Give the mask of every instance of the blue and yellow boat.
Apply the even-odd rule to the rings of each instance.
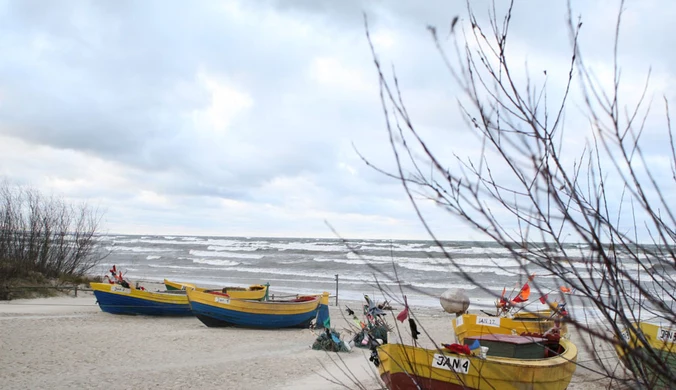
[[[224,293],[227,293],[231,298],[236,299],[261,300],[265,299],[268,291],[268,285],[252,285],[248,287],[224,287],[219,290]],[[192,289],[203,292],[210,291],[218,291],[218,290],[199,287],[192,283],[171,281],[172,280],[164,279],[164,285],[168,291],[183,290]]]
[[[116,283],[112,284],[108,283],[89,283],[92,289],[99,305],[102,311],[114,314],[149,315],[162,316],[188,316],[192,315],[185,291],[173,291],[151,292],[146,290],[137,288],[127,284],[127,286]]]
[[[325,292],[320,296],[301,296],[295,299],[283,300],[271,300],[263,301],[235,299],[226,294],[215,292],[205,292],[190,289],[186,290],[191,309],[196,317],[209,327],[225,327],[230,326],[268,329],[291,328],[307,328],[316,316],[321,305],[328,305],[329,293]]]

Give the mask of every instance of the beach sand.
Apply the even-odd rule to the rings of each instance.
[[[328,353],[310,349],[318,331],[294,329],[290,330],[255,330],[231,328],[208,328],[195,318],[166,318],[111,315],[100,311],[92,294],[80,292],[78,297],[60,297],[0,302],[0,384],[3,389],[59,389],[63,388],[168,389],[352,389],[358,388],[357,381],[367,389],[383,388],[377,377],[377,369],[368,361],[369,351],[356,348],[350,353]],[[440,309],[427,308],[414,311],[417,320],[436,342],[453,342],[450,316]],[[596,375],[578,367],[570,389],[605,389],[604,382],[594,381]],[[357,310],[362,302],[341,302],[340,307],[330,306],[332,325],[344,334],[349,325],[342,315],[346,304]],[[411,338],[408,329],[390,318],[389,323],[397,323],[404,333],[404,341]],[[582,351],[578,360],[584,361],[589,355]],[[432,344],[421,334],[422,345]]]

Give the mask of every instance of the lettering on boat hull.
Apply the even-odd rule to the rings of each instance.
[[[476,324],[479,325],[496,327],[500,327],[500,318],[498,317],[477,317],[476,320]]]
[[[432,367],[439,368],[451,371],[462,374],[467,374],[469,371],[470,363],[469,359],[462,358],[456,357],[446,356],[442,354],[435,354],[432,364]]]
[[[127,288],[117,285],[112,285],[110,291],[112,292],[116,292],[121,293],[128,294],[132,291],[128,288]]]
[[[662,341],[666,343],[672,343],[676,342],[676,330],[665,328],[660,327],[658,331],[658,335],[657,336],[658,340]]]

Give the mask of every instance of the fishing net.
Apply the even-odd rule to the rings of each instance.
[[[387,335],[389,328],[385,325],[380,324],[378,325],[373,325],[369,324],[364,328],[360,331],[356,333],[353,339],[355,347],[368,349],[374,346],[381,345],[375,340],[379,339],[382,340],[383,345],[387,343]]]
[[[316,350],[320,350],[332,352],[349,352],[350,350],[340,338],[340,334],[334,329],[327,329],[320,334],[312,345],[312,349]]]

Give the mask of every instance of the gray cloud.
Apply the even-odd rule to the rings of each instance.
[[[0,1],[0,140],[0,174],[79,200],[87,199],[107,208],[110,225],[119,230],[220,232],[225,220],[239,221],[248,233],[274,234],[278,231],[317,232],[326,217],[341,221],[349,232],[379,233],[391,228],[392,236],[423,236],[399,184],[363,165],[352,146],[378,165],[393,171],[394,165],[378,97],[377,79],[363,25],[363,13],[368,16],[378,56],[388,72],[394,64],[412,117],[438,153],[453,163],[453,153],[474,153],[475,147],[457,107],[457,91],[432,42],[426,25],[436,25],[444,40],[452,16],[465,14],[463,2],[433,1],[417,4],[406,1],[331,1],[199,2],[188,5],[178,1],[52,2]],[[540,66],[550,66],[552,88],[557,89],[555,75],[565,73],[569,48],[563,4],[518,3],[513,25],[513,49],[539,76]],[[627,30],[624,36],[630,74],[645,70],[649,58],[662,84],[673,85],[672,54],[662,52],[664,38],[674,31],[669,19],[676,7],[667,2],[644,3],[628,2]],[[594,64],[608,64],[607,39],[612,32],[613,8],[576,0],[572,6],[585,17],[585,45]],[[489,2],[471,2],[484,22]],[[431,206],[430,217],[444,223]],[[651,17],[656,23],[640,24]]]

